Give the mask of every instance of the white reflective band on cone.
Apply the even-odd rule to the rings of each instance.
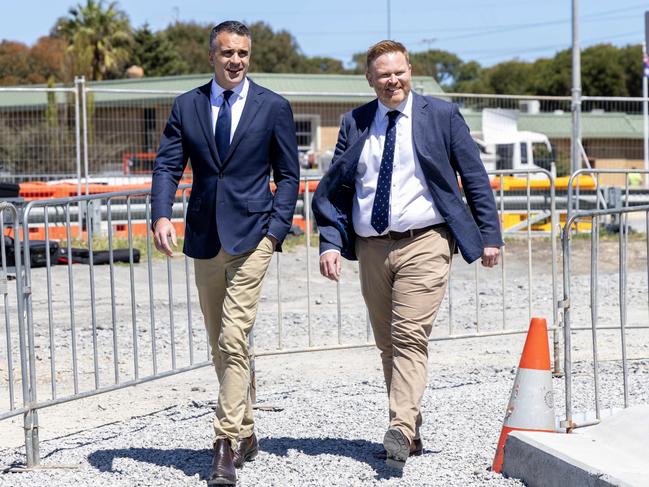
[[[504,421],[504,426],[514,428],[555,431],[555,424],[552,382],[551,372],[547,370],[540,370],[520,368],[517,373]]]

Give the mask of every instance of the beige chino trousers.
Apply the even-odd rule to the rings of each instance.
[[[447,227],[441,225],[417,236],[394,240],[384,237],[357,238],[356,246],[362,293],[368,309],[375,340],[380,352],[389,401],[389,422],[391,428],[397,427],[411,441],[418,437],[422,419],[420,407],[427,380],[428,342],[434,320],[446,290],[453,248],[453,239]]]
[[[228,438],[234,450],[239,438],[249,437],[253,432],[253,416],[250,392],[250,369],[248,345],[248,336],[252,329],[255,319],[263,280],[274,252],[273,242],[265,236],[254,250],[245,254],[233,256],[221,249],[215,258],[207,259],[194,259],[195,280],[211,348],[212,358],[219,384],[218,404],[213,424],[216,438]]]

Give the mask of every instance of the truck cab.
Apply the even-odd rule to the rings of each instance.
[[[481,133],[474,134],[474,139],[480,150],[482,160],[487,170],[550,169],[550,165],[555,159],[555,151],[548,137],[544,134],[536,132],[518,130],[517,123],[517,114],[510,110],[494,109],[485,109],[483,112]]]

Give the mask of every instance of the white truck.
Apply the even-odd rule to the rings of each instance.
[[[541,168],[549,170],[551,162],[555,161],[555,151],[547,136],[541,133],[518,130],[518,111],[503,109],[483,109],[482,114],[482,132],[472,134],[481,152],[481,157],[487,170],[511,170]]]

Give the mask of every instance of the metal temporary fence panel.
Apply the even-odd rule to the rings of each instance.
[[[0,241],[0,255],[1,259],[0,276],[0,292],[2,296],[3,338],[0,348],[0,419],[17,415],[24,411],[24,406],[30,402],[28,373],[29,369],[26,352],[26,336],[22,311],[23,287],[23,277],[18,226],[18,215],[15,207],[3,201],[0,205],[0,227],[3,231],[3,237]]]
[[[23,225],[28,229],[25,242],[26,286],[32,290],[27,299],[28,328],[33,335],[39,377],[38,404],[49,405],[101,391],[125,386],[192,366],[203,361],[207,354],[194,355],[195,351],[206,347],[202,324],[196,331],[193,317],[201,316],[194,307],[186,256],[164,261],[154,255],[150,232],[150,193],[134,191],[84,197],[34,201],[24,208]],[[83,218],[82,240],[78,240],[77,218],[80,210]],[[42,231],[42,241],[31,240],[35,231]],[[181,215],[187,198],[178,204]]]
[[[13,182],[36,181],[69,178],[76,182],[80,177],[80,109],[78,91],[74,88],[10,88],[0,87],[0,179]]]
[[[565,358],[566,418],[563,425],[568,429],[600,422],[603,410],[629,406],[633,403],[646,403],[646,398],[639,397],[637,389],[632,386],[636,375],[629,372],[630,367],[637,372],[646,362],[637,348],[646,342],[649,325],[649,242],[647,231],[649,227],[649,204],[636,203],[630,196],[629,175],[633,172],[639,172],[646,176],[649,171],[641,170],[582,169],[571,176],[572,204],[562,235],[563,261],[563,298],[559,305],[563,313]],[[578,176],[588,175],[594,179],[599,190],[603,178],[614,173],[626,182],[616,201],[596,200],[595,208],[583,209],[579,207],[580,197],[576,183]],[[588,220],[591,225],[591,232],[580,235],[580,241],[586,241],[590,249],[590,263],[586,281],[572,269],[575,226],[581,220]],[[572,343],[574,332],[578,330],[591,331],[590,354],[579,353]],[[600,347],[603,341],[615,340],[618,353],[602,353]],[[575,413],[593,411],[593,419],[575,422]],[[574,294],[571,288],[577,284],[588,289],[588,293]],[[614,244],[615,260],[611,261],[611,248]],[[601,240],[611,233],[615,239]]]

